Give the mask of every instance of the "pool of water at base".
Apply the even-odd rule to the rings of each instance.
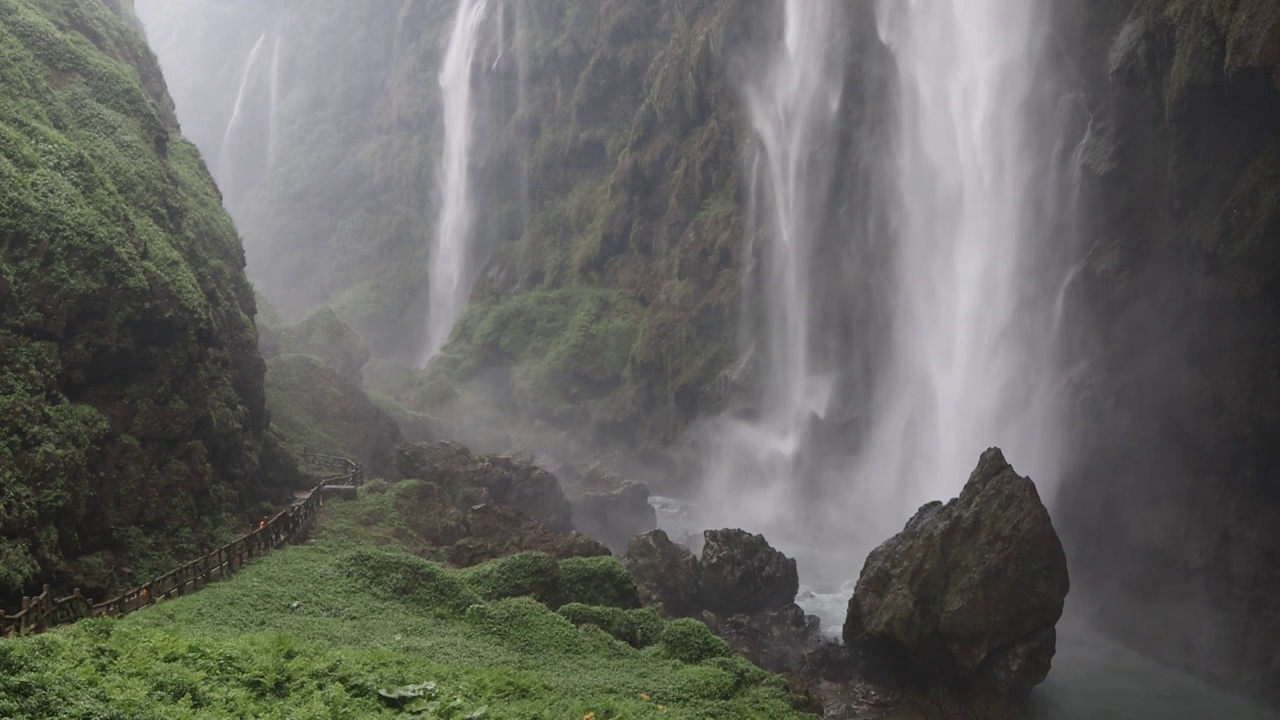
[[[1059,623],[1057,649],[1049,678],[1033,692],[1031,720],[1280,720],[1280,714],[1214,688],[1192,676],[1167,667],[1110,640],[1078,622],[1065,619]],[[796,601],[806,612],[820,617],[824,631],[837,638],[853,588],[852,580],[831,592],[814,591],[802,585]],[[695,534],[695,519],[680,500],[654,496],[650,501],[657,511],[658,525],[676,540]]]

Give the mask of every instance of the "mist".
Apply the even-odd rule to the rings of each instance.
[[[247,0],[135,0],[185,133],[200,149],[242,237],[263,327],[268,308],[286,326],[330,307],[370,351],[362,387],[423,427],[416,439],[452,439],[489,452],[528,450],[562,479],[581,480],[592,467],[644,482],[669,534],[742,526],[799,560],[803,605],[837,635],[864,559],[927,502],[955,498],[984,449],[997,446],[1037,487],[1065,543],[1072,579],[1062,651],[1036,716],[1081,718],[1108,706],[1155,718],[1140,698],[1158,688],[1183,700],[1166,712],[1199,718],[1236,702],[1192,676],[1234,692],[1276,699],[1280,538],[1275,363],[1277,308],[1271,256],[1254,245],[1275,237],[1274,180],[1280,96],[1263,71],[1243,66],[1197,85],[1164,75],[1162,22],[1139,7],[1063,9],[1048,3],[779,0],[757,6],[732,0],[616,1],[588,8],[567,0],[454,0],[264,3]]]

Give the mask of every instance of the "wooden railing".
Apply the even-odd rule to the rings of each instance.
[[[339,472],[322,478],[303,500],[278,513],[253,531],[201,557],[186,563],[160,576],[101,603],[91,604],[77,589],[65,597],[54,597],[46,584],[39,596],[23,598],[21,608],[12,615],[0,614],[0,637],[10,637],[39,632],[88,617],[114,617],[124,615],[164,599],[194,593],[213,581],[228,577],[240,569],[244,563],[298,537],[310,524],[324,503],[327,486],[348,485],[358,487],[364,483],[363,469],[358,463],[341,457],[304,452],[301,457],[306,462]]]
[[[344,457],[315,453],[304,450],[300,455],[301,459],[316,466],[335,470],[338,474],[326,479],[333,481],[328,484],[340,484],[336,481],[342,480],[344,484],[360,487],[364,482],[364,475],[362,467],[356,462]]]

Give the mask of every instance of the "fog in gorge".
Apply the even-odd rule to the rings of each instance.
[[[528,446],[566,473],[602,463],[649,483],[669,533],[742,526],[798,559],[806,609],[837,633],[864,558],[927,502],[956,497],[983,450],[998,445],[1019,473],[1032,477],[1062,536],[1073,577],[1058,657],[1038,708],[1041,717],[1162,716],[1142,694],[1157,692],[1180,717],[1268,717],[1156,662],[1196,674],[1233,692],[1271,696],[1280,684],[1280,608],[1269,593],[1280,588],[1276,433],[1266,369],[1276,321],[1267,266],[1228,238],[1275,236],[1262,211],[1274,170],[1250,165],[1273,151],[1280,108],[1262,74],[1239,69],[1219,93],[1181,97],[1209,84],[1161,79],[1170,32],[1141,8],[1065,7],[1053,2],[841,0],[613,0],[589,7],[572,0],[279,0],[135,0],[187,134],[200,148],[244,239],[250,277],[268,305],[291,324],[327,306],[360,335],[372,355],[363,384],[450,438],[499,452]]]

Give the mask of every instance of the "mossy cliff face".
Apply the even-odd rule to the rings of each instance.
[[[741,86],[780,41],[782,7],[731,0],[511,0],[488,3],[473,70],[472,180],[477,212],[473,252],[479,280],[450,343],[421,379],[373,383],[402,403],[450,422],[570,430],[582,441],[622,440],[645,449],[664,448],[698,417],[716,413],[730,398],[747,399],[751,361],[728,373],[742,354],[737,329],[764,315],[740,296],[745,271],[759,266],[764,242],[748,242],[757,225],[744,218],[751,183],[741,170],[751,132],[739,102]],[[322,2],[266,4],[241,0],[185,6],[149,0],[140,9],[197,141],[209,156],[248,246],[250,275],[289,322],[326,303],[367,342],[377,366],[417,360],[425,329],[426,265],[439,208],[438,165],[443,137],[438,74],[457,2],[440,0],[341,7]],[[814,287],[832,291],[815,363],[841,377],[839,392],[852,408],[865,388],[844,386],[847,376],[862,375],[877,343],[860,331],[876,326],[881,303],[859,299],[882,259],[866,209],[871,159],[886,146],[880,125],[887,65],[867,0],[842,6],[849,70],[842,98],[843,134],[831,149],[839,169],[828,206],[845,208],[827,221]]]
[[[449,0],[355,3],[308,0],[287,3],[252,0],[183,3],[146,0],[138,3],[150,42],[163,63],[185,127],[206,156],[245,241],[251,279],[289,322],[297,322],[318,305],[329,304],[365,339],[377,356],[413,356],[423,338],[428,240],[433,237],[436,197],[436,165],[441,137],[438,74],[454,3]],[[275,102],[271,98],[273,68],[277,79]]]
[[[709,407],[711,383],[733,356],[732,338],[739,276],[736,270],[742,227],[737,202],[737,147],[741,129],[734,96],[724,77],[728,49],[750,13],[734,12],[735,2],[636,3],[619,1],[599,3],[568,2],[531,4],[520,41],[528,48],[529,75],[538,78],[503,132],[505,145],[489,160],[488,174],[530,178],[529,186],[511,188],[513,225],[490,229],[506,239],[487,267],[451,343],[430,367],[413,400],[448,417],[450,408],[495,407],[499,413],[537,419],[562,428],[590,428],[602,439],[616,434],[638,443],[671,441],[687,421]]]
[[[0,318],[0,598],[7,598],[62,566],[64,560],[105,549],[135,559],[154,535],[198,542],[256,481],[265,427],[263,364],[257,353],[253,294],[243,273],[244,257],[234,227],[195,147],[180,136],[159,69],[138,32],[129,5],[94,0],[8,0],[0,4]]]
[[[740,101],[739,83],[779,41],[781,6],[715,0],[651,3],[618,0],[600,3],[544,3],[521,25],[533,86],[506,91],[522,98],[482,169],[490,187],[501,187],[498,178],[528,178],[528,185],[501,193],[523,204],[494,214],[483,232],[509,241],[497,246],[451,339],[406,399],[411,405],[466,423],[494,410],[490,423],[541,422],[595,444],[618,443],[653,460],[698,418],[716,414],[732,400],[751,405],[750,356],[744,361],[739,329],[763,323],[760,298],[742,294],[747,273],[758,272],[764,240],[752,238],[761,228],[747,217],[752,178],[742,168],[752,135]],[[824,340],[814,359],[838,377],[841,400],[854,399],[863,391],[845,370],[866,363],[875,344],[853,331],[875,326],[877,302],[844,302],[865,294],[880,248],[870,235],[869,165],[884,144],[880,113],[887,58],[875,35],[868,2],[845,5],[840,42],[849,66],[841,99],[842,129],[830,151],[839,170],[827,192],[842,212],[826,219],[813,291],[842,309],[813,320]]]
[[[1083,151],[1082,211],[1089,250],[1069,308],[1091,344],[1079,344],[1091,361],[1076,379],[1075,460],[1059,500],[1061,525],[1083,588],[1100,588],[1102,615],[1123,638],[1166,659],[1228,683],[1279,698],[1274,680],[1280,656],[1280,468],[1280,384],[1276,381],[1280,360],[1280,6],[1268,0],[1133,0],[1083,3],[1079,67],[1085,76],[1092,122]]]

